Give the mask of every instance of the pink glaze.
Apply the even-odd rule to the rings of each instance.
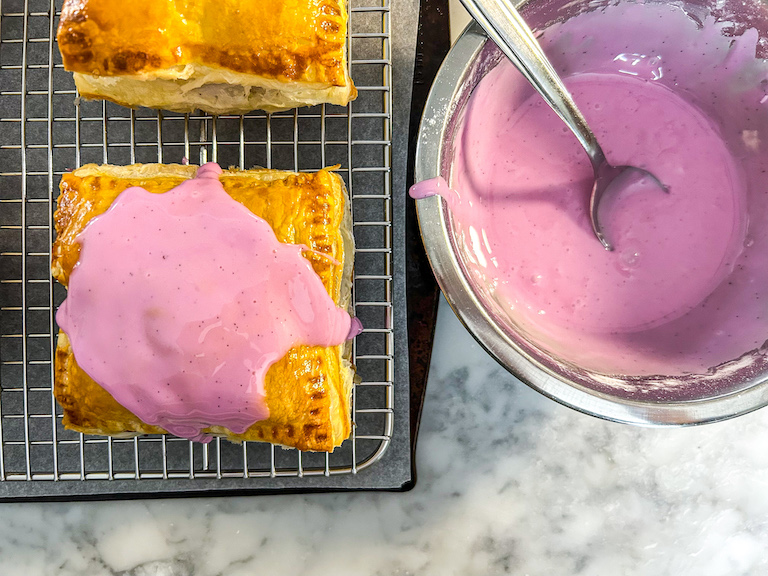
[[[457,193],[453,190],[451,190],[448,184],[442,177],[433,179],[414,184],[409,191],[409,195],[415,199],[421,199],[437,195],[442,196],[448,202],[452,202],[457,197]]]
[[[437,193],[447,199],[466,274],[490,303],[529,337],[558,356],[596,371],[637,375],[699,373],[761,347],[768,337],[768,236],[766,230],[768,144],[768,64],[755,58],[756,31],[752,30],[734,40],[722,34],[728,25],[706,17],[700,26],[677,7],[625,3],[582,14],[545,30],[542,41],[613,164],[634,164],[649,169],[671,188],[668,195],[646,180],[629,185],[605,204],[602,218],[616,251],[608,253],[594,237],[587,212],[592,173],[587,157],[567,128],[533,91],[510,63],[503,61],[482,80],[473,93],[455,144],[450,189],[443,179],[419,183],[411,193],[417,199]]]
[[[70,338],[77,363],[119,402],[146,423],[161,427],[175,435],[204,443],[212,439],[201,430],[215,424],[239,433],[268,416],[263,379],[269,367],[295,345],[337,346],[356,330],[347,312],[335,306],[309,262],[302,256],[303,246],[280,243],[267,223],[227,195],[218,179],[222,169],[212,162],[200,167],[197,176],[166,193],[156,195],[136,186],[123,191],[107,212],[91,221],[77,239],[81,246],[80,258],[72,274],[67,298],[57,312],[57,322]]]
[[[584,152],[554,113],[537,96],[529,98],[511,114],[490,95],[513,89],[518,72],[506,66],[486,79],[475,95],[460,144],[454,182],[457,189],[474,191],[474,207],[461,202],[455,212],[458,218],[471,217],[470,243],[473,229],[484,231],[489,243],[472,244],[475,261],[499,271],[500,287],[513,305],[531,316],[547,316],[541,321],[588,331],[630,332],[659,325],[684,314],[708,296],[730,270],[741,245],[743,211],[738,170],[714,126],[701,113],[666,87],[618,75],[582,75],[569,79],[569,88],[584,109],[614,165],[633,163],[648,167],[671,189],[669,194],[662,193],[651,180],[626,187],[617,196],[609,196],[600,216],[616,251],[609,253],[595,238],[588,219],[587,201],[594,174]]]

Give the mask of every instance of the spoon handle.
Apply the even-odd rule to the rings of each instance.
[[[605,161],[605,156],[596,139],[567,89],[562,82],[538,43],[529,27],[510,0],[461,0],[466,9],[504,53],[542,96],[549,105],[567,125],[585,149],[595,169]]]

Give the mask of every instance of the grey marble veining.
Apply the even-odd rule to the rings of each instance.
[[[727,422],[688,429],[644,429],[604,422],[560,406],[520,384],[484,354],[443,303],[417,456],[419,479],[415,490],[402,494],[377,493],[64,504],[0,505],[0,575],[185,576],[280,574],[337,575],[573,575],[751,575],[768,573],[768,409]]]

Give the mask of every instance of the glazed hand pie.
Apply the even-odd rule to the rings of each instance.
[[[243,213],[270,230],[276,248],[297,249],[297,257],[316,283],[323,298],[336,310],[350,307],[353,245],[349,207],[341,177],[327,169],[314,173],[294,173],[260,169],[243,171],[231,169],[216,177],[216,186],[229,208]],[[239,434],[213,421],[203,432],[237,441],[265,441],[306,450],[331,451],[350,435],[350,399],[354,373],[350,362],[351,345],[348,340],[340,345],[322,346],[297,345],[268,367],[261,383],[268,416],[244,428]],[[62,177],[58,207],[54,216],[57,236],[52,251],[52,271],[55,278],[69,290],[69,301],[89,256],[102,237],[87,235],[124,205],[119,204],[134,191],[146,198],[175,198],[174,193],[184,188],[181,183],[199,182],[203,171],[194,166],[150,164],[121,167],[86,165]],[[63,424],[70,429],[90,434],[121,436],[166,432],[164,428],[146,423],[122,404],[79,365],[74,349],[80,353],[75,332],[60,331],[56,348],[54,394],[63,409]],[[150,346],[138,362],[116,356],[122,374],[131,375],[146,356],[162,352],[169,342],[149,339]],[[212,285],[202,274],[186,272],[178,279],[182,288],[191,285],[198,291],[209,290]],[[133,235],[119,236],[119,242],[141,239],[154,216],[141,211]],[[128,338],[134,318],[126,318],[124,323],[110,324],[116,339]],[[136,268],[117,254],[110,262],[113,276]],[[140,327],[147,332],[168,313],[160,306]],[[190,211],[194,201],[182,194],[174,209]],[[208,225],[180,231],[201,239]],[[254,255],[254,270],[244,270],[245,274],[258,274],[263,271]],[[149,252],[169,251],[159,242],[148,247]],[[198,359],[190,357],[189,362],[210,361],[218,365],[220,358]],[[150,287],[149,273],[138,286]],[[210,219],[208,212],[197,210],[201,218]]]
[[[142,106],[184,112],[200,109],[212,114],[243,113],[256,109],[271,112],[322,103],[345,105],[356,97],[356,90],[348,74],[346,56],[347,10],[344,0],[193,0],[176,1],[139,0],[66,0],[63,7],[57,37],[65,69],[73,72],[80,96],[91,99],[105,99],[130,107]]]

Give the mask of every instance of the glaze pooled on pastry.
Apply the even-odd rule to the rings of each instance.
[[[346,60],[347,10],[344,0],[186,0],[182,1],[132,0],[128,2],[113,0],[66,0],[63,6],[57,38],[65,69],[73,72],[80,95],[86,98],[105,99],[127,106],[143,106],[185,112],[200,109],[214,114],[243,113],[259,108],[270,112],[321,103],[345,105],[356,97],[356,91],[348,73]]]
[[[210,216],[212,204],[204,194],[194,198],[200,182],[214,182],[218,198],[239,218],[261,222],[263,234],[271,235],[269,257],[273,250],[288,251],[294,264],[314,278],[313,298],[322,296],[321,312],[330,314],[319,340],[314,336],[304,343],[291,343],[267,369],[262,383],[245,374],[254,391],[253,414],[266,406],[267,417],[251,424],[233,412],[206,422],[191,419],[198,429],[182,431],[166,420],[162,423],[133,405],[129,410],[93,378],[98,370],[84,366],[89,362],[67,320],[60,318],[66,331],[60,331],[56,350],[54,392],[63,409],[64,427],[86,433],[120,436],[171,431],[185,436],[216,435],[235,440],[262,440],[302,449],[330,451],[350,434],[350,395],[354,373],[350,363],[351,345],[343,340],[356,332],[346,311],[350,303],[352,256],[351,220],[341,177],[326,169],[316,173],[295,173],[261,169],[220,171],[215,165],[205,166],[196,180],[197,167],[153,164],[121,167],[87,165],[63,176],[55,219],[57,236],[53,249],[52,271],[57,280],[82,296],[84,283],[79,285],[93,250],[102,251],[100,262],[110,270],[112,284],[148,270],[152,276],[125,293],[126,304],[101,312],[98,305],[73,306],[72,293],[62,314],[86,316],[85,338],[103,345],[101,332],[111,329],[111,338],[136,340],[137,328],[159,328],[166,338],[144,337],[146,353],[110,359],[109,370],[121,371],[125,378],[118,387],[138,379],[136,373],[155,362],[150,354],[176,355],[182,347],[203,352],[233,344],[250,353],[240,337],[243,331],[254,331],[252,317],[260,310],[273,317],[277,307],[258,308],[270,298],[292,299],[307,304],[300,286],[285,290],[273,275],[262,290],[253,287],[264,280],[272,265],[262,263],[256,249],[229,255],[248,244],[248,238],[227,220],[222,238],[211,238],[211,228],[223,224]],[[194,326],[182,341],[166,335],[179,322],[172,317],[196,289],[216,291],[222,319],[231,325],[211,328],[215,315],[193,305],[192,316],[209,322],[202,342],[196,342]],[[106,232],[118,235],[110,247],[96,231],[114,226],[109,221],[119,208],[123,215],[137,209],[135,224]],[[177,289],[188,297],[159,306],[147,316],[148,288],[159,283],[161,295]],[[158,208],[154,199],[165,206],[162,220],[179,217],[185,226],[156,233],[146,229],[160,217],[145,208]],[[194,368],[222,377],[233,372],[206,357],[193,357]],[[175,233],[185,238],[186,263],[168,250]],[[176,278],[160,279],[158,266],[184,264]],[[237,311],[237,295],[251,289],[260,293],[244,299],[245,314]],[[236,272],[245,291],[229,285],[226,271]],[[140,241],[146,255],[131,255],[128,244]],[[107,314],[124,316],[107,327],[99,325]],[[212,387],[201,394],[218,401],[218,390]],[[152,264],[139,271],[134,260]],[[143,305],[145,314],[127,312]],[[302,306],[303,319],[308,320],[309,308]],[[172,207],[163,201],[175,199]],[[109,290],[120,291],[122,283]]]
[[[207,443],[212,437],[201,430],[219,424],[239,434],[268,416],[263,379],[268,368],[296,345],[333,346],[344,343],[351,328],[350,314],[335,305],[308,261],[301,254],[305,247],[280,243],[267,223],[228,196],[217,179],[222,170],[212,162],[200,168],[196,177],[163,194],[152,194],[136,186],[123,191],[107,212],[93,220],[77,238],[81,247],[79,261],[70,278],[68,296],[57,313],[57,322],[68,335],[80,366],[121,404],[149,424],[160,426],[172,434]]]

